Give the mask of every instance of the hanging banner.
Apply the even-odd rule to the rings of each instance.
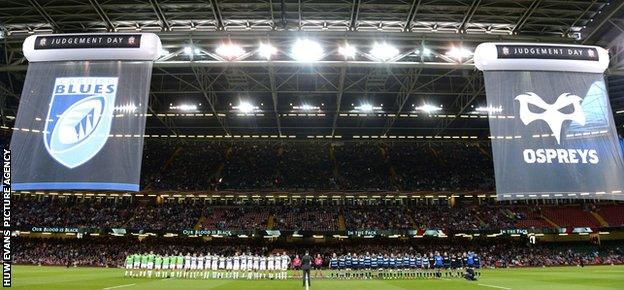
[[[155,34],[70,34],[66,35],[40,35],[28,37],[24,43],[24,53],[30,62],[21,97],[11,143],[15,162],[13,173],[14,190],[111,190],[138,191],[142,156],[144,130],[153,61],[160,51],[160,42]]]
[[[543,44],[486,43],[479,45],[475,53],[475,65],[484,72],[488,108],[497,109],[491,110],[489,118],[496,184],[498,199],[561,198],[624,199],[624,159],[620,147],[603,74],[608,65],[608,54],[603,48],[591,46],[574,46]]]

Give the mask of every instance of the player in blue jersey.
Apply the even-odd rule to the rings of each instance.
[[[333,253],[331,258],[330,259],[329,263],[330,273],[330,277],[333,278],[337,278],[338,272],[338,258],[336,254],[337,253]]]
[[[416,276],[417,267],[416,264],[416,258],[414,255],[410,255],[408,258],[409,260],[408,265],[409,263],[409,275],[411,279],[415,278]]]
[[[440,253],[436,251],[434,257],[434,268],[436,269],[435,274],[435,275],[437,278],[441,278],[442,274],[441,272],[444,267],[444,262],[443,258],[440,254]]]
[[[341,255],[338,259],[338,274],[339,278],[343,279],[347,276],[345,274],[346,264],[346,257],[343,255]]]
[[[371,256],[369,252],[366,252],[366,253],[363,258],[363,263],[364,275],[366,279],[371,279],[371,274],[372,260]]]

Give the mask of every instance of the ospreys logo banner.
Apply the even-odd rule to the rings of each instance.
[[[624,199],[624,160],[614,123],[603,74],[595,72],[546,70],[532,71],[530,61],[525,70],[518,69],[517,63],[508,63],[510,70],[484,70],[488,108],[498,108],[491,111],[489,118],[494,163],[497,195],[501,199],[547,198],[585,198]],[[559,55],[574,57],[574,61],[592,61],[597,52],[594,48],[556,49],[549,48]],[[525,44],[522,51],[535,51],[548,53],[548,49],[528,48]],[[544,58],[552,62],[554,56],[550,55]],[[499,59],[507,59],[510,55],[501,55]],[[507,52],[499,47],[498,54]]]

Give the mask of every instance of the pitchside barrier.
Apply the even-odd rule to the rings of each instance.
[[[147,33],[109,34],[78,34],[34,35],[27,38],[23,45],[24,56],[30,61],[21,97],[11,145],[13,157],[13,190],[40,190],[75,189],[138,191],[148,97],[153,62],[159,55],[161,48],[160,40],[155,34]]]
[[[603,74],[609,63],[609,53],[601,47],[568,45],[515,43],[485,43],[478,46],[475,52],[475,65],[484,73],[495,174],[498,199],[559,198],[579,198],[624,200],[624,161],[615,126]]]

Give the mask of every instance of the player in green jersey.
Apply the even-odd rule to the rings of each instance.
[[[125,263],[125,267],[126,271],[125,272],[125,276],[127,276],[132,275],[132,271],[134,255],[128,255],[126,258]]]
[[[140,275],[141,277],[145,277],[147,273],[148,258],[148,254],[146,253],[145,253],[140,256],[141,262],[141,270]]]
[[[183,272],[184,261],[184,257],[181,253],[177,255],[176,260],[176,266],[177,274],[178,278],[181,277],[181,276]]]
[[[170,263],[170,258],[168,255],[164,255],[166,256],[162,257],[162,263],[163,277],[166,278],[170,275],[167,274],[169,273]]]
[[[147,256],[147,269],[148,277],[151,278],[153,269],[154,269],[155,256],[152,250]]]
[[[155,258],[155,263],[154,268],[156,271],[156,276],[159,277],[160,277],[162,267],[163,263],[163,257],[160,255],[156,255]]]

